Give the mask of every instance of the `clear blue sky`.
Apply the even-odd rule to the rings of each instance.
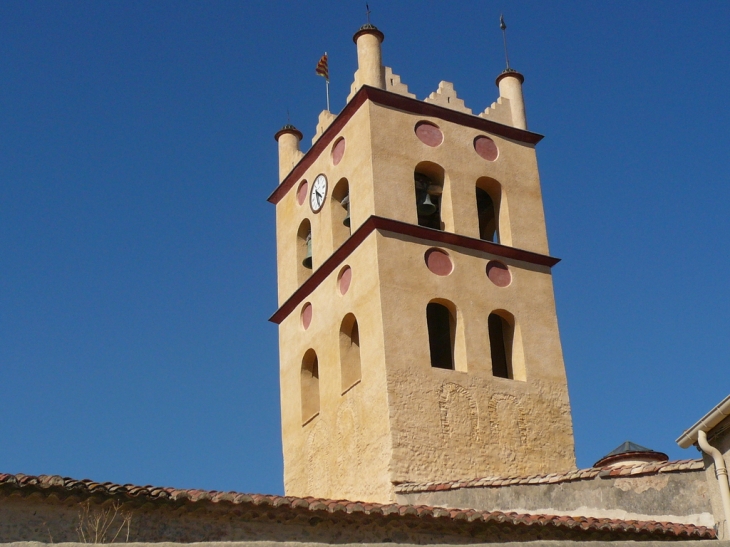
[[[364,2],[6,1],[0,3],[0,379],[0,472],[61,475],[107,481],[272,493],[283,491],[279,417],[277,329],[266,320],[276,307],[274,208],[264,200],[277,184],[276,132],[286,121],[286,109],[309,143],[324,100],[324,81],[313,74],[321,53],[330,52],[332,110],[342,109],[357,64],[352,35],[364,21]],[[666,452],[674,459],[696,457],[696,450],[679,450],[673,440],[730,391],[729,173],[730,4],[723,2],[439,2],[371,0],[373,22],[385,33],[384,60],[423,99],[443,80],[452,81],[467,105],[480,112],[498,96],[493,80],[504,66],[498,13],[505,11],[512,64],[523,73],[529,127],[547,137],[537,146],[552,255],[564,259],[554,270],[558,314],[569,382],[579,466],[588,466],[626,439]]]

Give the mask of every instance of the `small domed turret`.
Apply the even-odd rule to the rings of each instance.
[[[278,143],[279,159],[279,178],[281,183],[303,154],[299,149],[299,144],[303,137],[303,135],[297,128],[290,124],[286,124],[273,136]]]
[[[358,30],[353,37],[353,41],[357,44],[358,66],[355,83],[357,88],[366,85],[381,89],[385,89],[385,75],[384,68],[382,64],[382,57],[381,44],[384,39],[384,34],[372,24],[367,23]]]
[[[509,100],[512,117],[512,126],[522,129],[527,129],[526,116],[522,88],[522,84],[524,81],[524,76],[513,69],[508,68],[499,75],[496,80],[496,84],[499,89],[500,96]]]

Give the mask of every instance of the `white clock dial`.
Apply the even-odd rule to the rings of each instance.
[[[313,182],[310,197],[310,204],[313,212],[317,212],[323,207],[327,192],[327,180],[324,174],[319,174]]]

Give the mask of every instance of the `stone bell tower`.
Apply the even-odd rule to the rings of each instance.
[[[282,427],[286,494],[383,502],[394,501],[394,484],[568,471],[576,465],[568,393],[554,301],[551,268],[559,261],[549,255],[535,147],[543,136],[527,131],[522,92],[523,76],[510,70],[496,78],[501,97],[481,114],[473,114],[447,81],[421,102],[381,60],[382,32],[367,24],[355,34],[359,64],[347,105],[337,116],[322,112],[311,149],[300,152],[301,132],[289,125],[277,132],[280,183],[268,200],[276,205],[278,288],[279,308],[270,319],[279,325]]]

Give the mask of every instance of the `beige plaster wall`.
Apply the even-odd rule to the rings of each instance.
[[[303,219],[309,219],[312,226],[313,248],[313,272],[334,252],[331,192],[335,186],[343,177],[348,179],[351,199],[351,228],[353,232],[372,214],[373,204],[372,169],[369,116],[367,108],[361,108],[349,121],[327,150],[316,159],[306,172],[276,206],[278,298],[279,306],[298,288],[297,271],[299,267],[297,259],[297,231]],[[309,196],[300,206],[297,200],[296,193],[302,181],[307,180],[310,189],[315,177],[320,173],[325,174],[328,180],[328,194],[322,209],[317,215],[311,210]],[[341,136],[345,138],[345,152],[339,164],[335,166],[332,160],[332,147]]]
[[[501,259],[509,268],[513,277],[512,284],[501,289],[490,282],[485,273],[486,263],[495,256],[448,246],[440,246],[449,253],[454,265],[453,273],[444,277],[435,275],[425,266],[424,253],[432,246],[428,243],[393,234],[378,236],[378,262],[381,287],[391,426],[393,438],[392,480],[396,482],[419,482],[490,476],[515,476],[566,471],[575,467],[571,415],[553,297],[552,280],[547,268]],[[525,382],[492,376],[487,317],[493,310],[506,310],[513,314],[519,333],[512,353],[524,355]],[[457,311],[456,370],[434,369],[430,365],[426,307],[432,299],[442,299],[454,304]]]
[[[311,303],[313,310],[312,322],[307,330],[303,329],[300,317],[301,306],[280,324],[280,352],[285,492],[289,495],[388,502],[395,497],[387,468],[391,452],[387,393],[378,277],[374,274],[375,238],[371,236],[347,260],[346,265],[352,267],[352,284],[345,295],[340,294],[337,281],[339,269],[332,273],[303,304]],[[341,380],[339,335],[342,319],[351,312],[358,321],[360,337],[361,381],[343,393]],[[303,354],[311,348],[318,352],[320,407],[319,414],[304,424],[301,409],[300,367]]]
[[[574,466],[572,427],[550,270],[504,259],[514,276],[511,286],[499,289],[488,280],[484,271],[490,255],[447,246],[456,267],[449,277],[437,277],[425,267],[423,253],[432,245],[399,236],[372,234],[347,260],[354,274],[351,289],[343,298],[337,288],[338,267],[280,326],[281,391],[286,493],[385,502],[394,500],[392,482],[463,478],[500,474],[518,475],[566,471]],[[330,148],[315,159],[302,178],[311,183],[320,172],[328,176],[328,195],[323,209],[314,215],[307,200],[300,206],[295,199],[299,180],[277,205],[277,251],[280,305],[299,287],[296,231],[304,218],[312,223],[314,272],[335,250],[333,229],[341,229],[333,216],[331,191],[343,176],[350,182],[352,232],[373,214],[417,225],[413,174],[418,163],[429,162],[445,170],[442,206],[445,230],[472,237],[479,237],[475,192],[476,180],[486,177],[501,184],[499,226],[501,243],[547,255],[548,247],[534,147],[489,134],[501,151],[492,163],[475,154],[473,139],[486,133],[439,119],[426,118],[367,102],[349,120],[331,145],[343,136],[347,145],[341,162],[334,167]],[[433,298],[449,299],[459,311],[457,371],[431,370],[425,316],[425,305]],[[514,315],[519,340],[515,354],[524,365],[520,381],[492,377],[486,319],[491,311],[502,309]],[[348,312],[355,315],[360,327],[362,382],[343,395],[340,388],[339,355],[339,324]],[[300,371],[303,355],[313,348],[319,359],[320,414],[303,426]],[[417,121],[431,121],[443,131],[445,141],[436,148],[423,144],[413,132]],[[301,308],[306,302],[313,304],[313,323],[306,332],[301,325]]]
[[[494,178],[502,187],[500,227],[501,242],[507,245],[544,254],[549,254],[537,161],[534,147],[436,118],[424,117],[368,102],[372,134],[372,176],[375,200],[374,214],[407,222],[417,224],[413,177],[416,166],[422,162],[432,162],[445,170],[443,199],[445,203],[443,217],[446,231],[478,238],[479,234],[475,194],[475,182],[482,177]],[[420,121],[428,121],[438,126],[445,136],[441,146],[431,148],[416,137],[414,127]],[[474,151],[473,140],[482,134],[494,140],[499,150],[498,158],[492,162],[483,159]]]

